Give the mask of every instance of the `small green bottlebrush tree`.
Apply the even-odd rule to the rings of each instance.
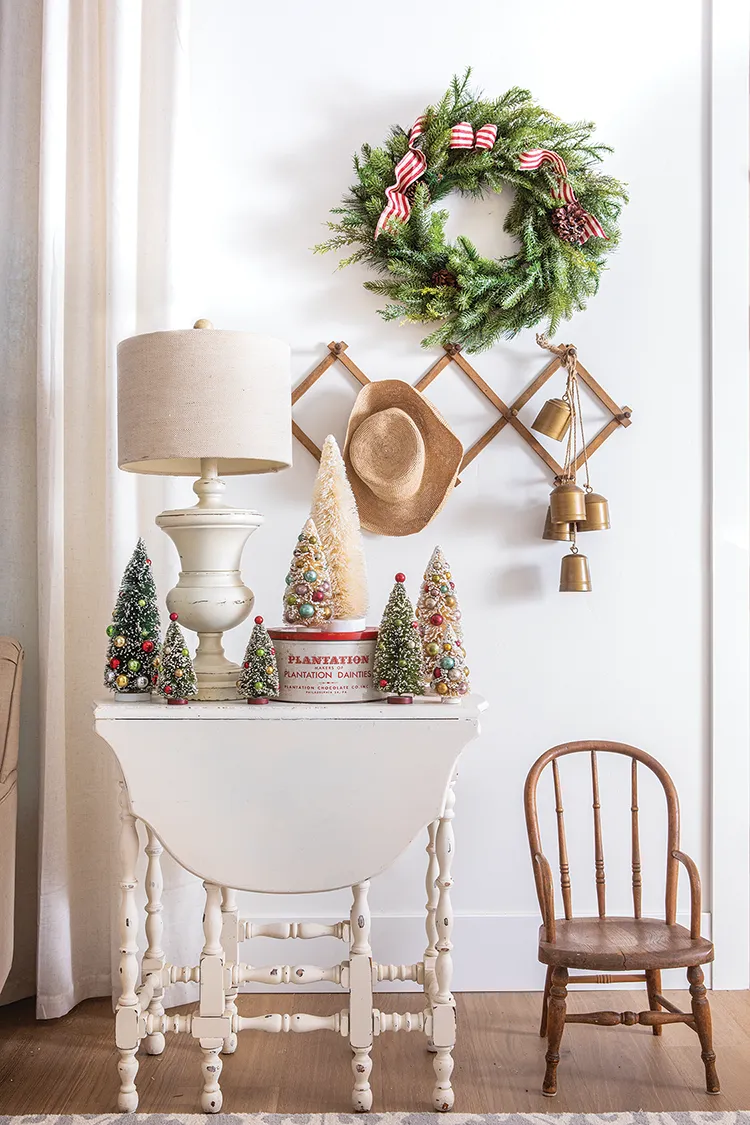
[[[155,585],[145,543],[141,537],[138,542],[123,575],[111,622],[106,631],[109,640],[104,675],[105,686],[114,692],[116,696],[149,693],[153,690],[160,644],[160,623]]]
[[[239,695],[247,700],[248,704],[267,704],[270,698],[279,696],[279,680],[275,649],[264,625],[262,616],[256,616],[254,626],[245,652],[242,669],[237,684]]]
[[[410,703],[413,696],[422,693],[421,673],[422,655],[418,624],[414,616],[414,611],[405,588],[405,575],[397,572],[394,585],[384,612],[379,631],[374,660],[373,677],[379,692],[388,695],[388,703]]]
[[[197,694],[197,681],[189,651],[181,630],[177,622],[179,616],[175,613],[171,613],[169,626],[165,638],[158,669],[157,690],[171,704],[184,704]]]

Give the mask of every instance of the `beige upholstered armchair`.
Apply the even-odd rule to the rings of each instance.
[[[13,953],[15,862],[16,846],[17,790],[17,776],[20,700],[23,658],[23,650],[17,641],[8,637],[0,637],[0,989],[2,989],[10,970]]]

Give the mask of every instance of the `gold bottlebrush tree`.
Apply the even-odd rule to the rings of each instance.
[[[329,435],[323,446],[320,464],[313,491],[311,516],[316,526],[328,565],[332,591],[333,618],[338,621],[365,618],[368,606],[367,577],[363,542],[356,502],[346,474],[345,465],[335,438]]]

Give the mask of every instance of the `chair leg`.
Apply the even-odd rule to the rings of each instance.
[[[706,1088],[708,1093],[716,1094],[720,1093],[720,1085],[716,1069],[715,1061],[716,1057],[712,1045],[712,1025],[710,1007],[704,984],[704,975],[700,966],[695,966],[687,969],[687,975],[689,983],[695,1027],[701,1044],[703,1061],[705,1066],[706,1078]]]
[[[567,967],[554,967],[551,976],[547,1020],[547,1032],[548,1046],[546,1056],[546,1070],[543,1085],[543,1095],[550,1097],[555,1096],[557,1092],[557,1068],[559,1061],[559,1050],[565,1024],[568,974]]]
[[[543,1039],[546,1035],[547,1031],[547,1013],[552,973],[552,966],[547,966],[542,1006],[542,1010],[539,1034]]]
[[[647,993],[648,993],[649,1007],[651,1011],[661,1011],[661,1006],[655,999],[655,995],[661,993],[662,984],[661,981],[661,970],[645,970]],[[653,1035],[657,1036],[661,1036],[662,1032],[662,1025],[655,1024],[652,1028]]]

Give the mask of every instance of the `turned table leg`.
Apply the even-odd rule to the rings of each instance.
[[[138,1097],[135,1081],[138,1069],[137,1051],[138,1047],[139,1003],[136,989],[138,982],[138,949],[137,940],[138,916],[135,892],[137,881],[135,873],[139,849],[139,842],[135,818],[132,814],[124,783],[120,781],[120,815],[121,821],[120,844],[121,875],[120,940],[120,992],[115,1021],[116,1044],[119,1051],[118,1069],[120,1080],[118,1099],[118,1109],[123,1112],[135,1112],[138,1106]]]
[[[236,893],[232,888],[222,887],[222,945],[226,964],[236,964],[239,959],[238,952],[239,948],[238,937],[238,911]],[[237,1014],[236,998],[238,993],[238,986],[232,986],[226,991],[224,1015],[231,1018]],[[231,1054],[235,1052],[237,1047],[237,1035],[234,1031],[223,1040],[222,1054]]]
[[[162,905],[163,879],[161,864],[163,849],[160,842],[151,829],[147,827],[147,839],[146,852],[148,859],[146,878],[146,890],[147,896],[145,929],[148,945],[141,967],[142,980],[150,972],[161,972],[165,963],[165,954],[162,947],[163,935]],[[163,1052],[165,1045],[165,1035],[161,1032],[153,1032],[144,1038],[144,1048],[147,1054],[158,1055]],[[155,989],[147,1011],[157,1017],[164,1015],[164,988],[160,986]]]
[[[454,814],[455,795],[451,785],[447,792],[444,810],[439,822],[436,838],[436,853],[438,868],[437,886],[438,892],[435,919],[437,934],[435,969],[435,986],[432,996],[434,1067],[436,1081],[433,1091],[433,1106],[439,1112],[447,1112],[453,1108],[454,1094],[451,1083],[453,1066],[452,1051],[455,1044],[456,1021],[454,1000],[451,991],[453,965],[451,956],[453,919],[451,896],[452,879],[451,874],[454,850],[453,818]]]
[[[350,1045],[353,1053],[352,1066],[354,1077],[352,1104],[355,1112],[365,1112],[371,1110],[373,1098],[369,1080],[372,1068],[371,1055],[373,1036],[372,961],[370,938],[371,920],[368,896],[370,883],[369,880],[353,885],[353,899],[350,916],[351,937],[349,969],[350,983],[350,1010],[349,1029]]]
[[[203,923],[204,927],[204,944],[200,961],[200,998],[199,1009],[200,1017],[223,1017],[225,1009],[224,980],[224,954],[221,942],[222,928],[221,889],[215,884],[204,882],[206,901]],[[220,1088],[219,1080],[223,1064],[220,1055],[224,1042],[224,1038],[200,1036],[199,1040],[203,1055],[202,1069],[204,1082],[201,1097],[201,1107],[204,1113],[216,1113],[221,1110],[223,1098]]]
[[[425,906],[426,913],[425,922],[427,944],[424,954],[424,992],[428,1006],[435,988],[435,965],[437,954],[438,933],[436,923],[436,913],[438,898],[437,878],[439,873],[436,852],[436,842],[439,820],[435,820],[428,827],[428,842],[426,848],[428,860],[425,882],[427,900]],[[432,1038],[428,1038],[427,1045],[428,1051],[434,1052],[435,1048]]]

